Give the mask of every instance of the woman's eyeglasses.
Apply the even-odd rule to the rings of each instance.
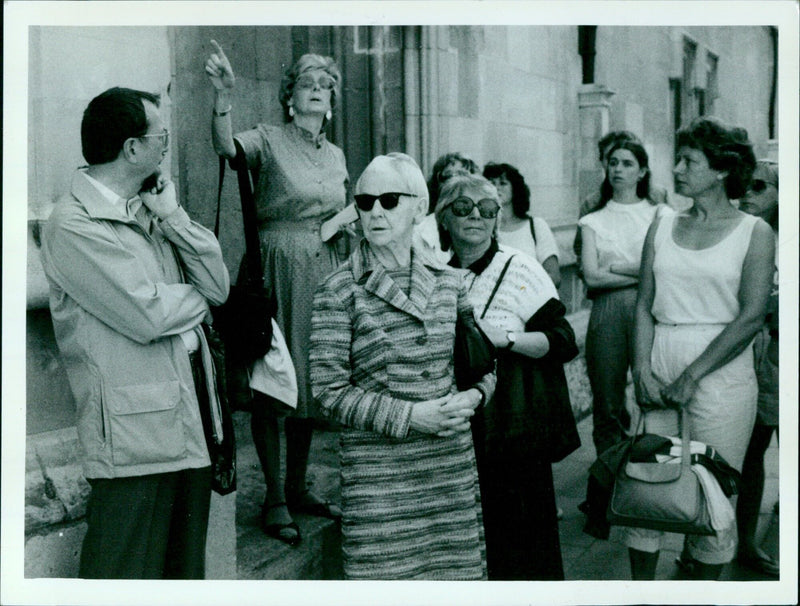
[[[331,90],[335,88],[336,81],[332,77],[324,75],[317,80],[310,76],[299,76],[295,82],[295,87],[299,89],[312,89],[316,86],[324,90]]]
[[[378,195],[364,194],[353,195],[357,206],[363,212],[370,212],[372,209],[376,200],[380,201],[381,207],[385,210],[390,210],[396,208],[399,202],[400,196],[413,196],[413,194],[398,192],[386,192]]]
[[[761,193],[766,190],[767,186],[771,184],[761,179],[756,179],[752,181],[749,189],[755,193]]]
[[[449,206],[456,217],[468,217],[472,212],[473,208],[477,208],[481,217],[486,219],[495,218],[498,214],[500,208],[497,202],[492,199],[485,199],[475,202],[467,197],[459,197]]]
[[[169,129],[164,128],[163,132],[159,133],[146,134],[137,138],[146,138],[157,137],[161,138],[161,142],[163,147],[167,147],[169,142]]]

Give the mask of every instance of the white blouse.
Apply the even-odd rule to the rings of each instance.
[[[579,221],[579,226],[591,228],[595,235],[599,267],[606,268],[613,264],[629,263],[637,265],[641,263],[641,256],[645,238],[649,227],[658,212],[662,215],[673,214],[673,210],[665,205],[655,205],[646,200],[631,204],[622,204],[609,200],[605,207],[582,217]]]

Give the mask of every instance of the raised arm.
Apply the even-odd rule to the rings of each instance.
[[[216,153],[226,158],[235,158],[236,152],[231,125],[232,91],[235,85],[235,77],[230,62],[221,47],[215,40],[210,40],[214,50],[206,62],[205,70],[215,90],[214,110],[212,114],[212,141]]]
[[[763,324],[773,279],[775,246],[772,230],[764,221],[758,221],[754,228],[748,250],[743,263],[738,297],[740,309],[739,313],[673,383],[663,389],[661,393],[663,400],[676,406],[685,406],[689,401],[697,389],[697,381],[734,359],[745,349]]]

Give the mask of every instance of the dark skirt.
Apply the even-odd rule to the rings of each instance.
[[[550,461],[531,458],[510,461],[495,457],[487,457],[483,450],[479,422],[473,425],[484,526],[488,580],[564,580],[552,470]]]

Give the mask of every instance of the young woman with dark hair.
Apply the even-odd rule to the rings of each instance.
[[[530,190],[518,168],[506,163],[489,163],[484,167],[483,176],[492,182],[497,190],[502,209],[498,227],[498,241],[502,243],[522,251],[540,262],[557,288],[561,281],[559,263],[558,246],[548,225],[545,220],[530,214],[531,198]]]

